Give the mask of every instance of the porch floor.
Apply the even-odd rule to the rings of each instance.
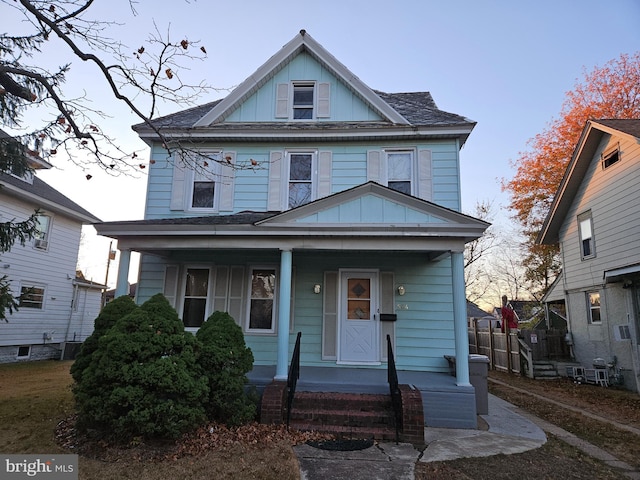
[[[398,383],[410,385],[420,391],[423,404],[425,425],[433,427],[460,428],[477,428],[477,415],[475,391],[473,385],[457,386],[455,377],[447,373],[407,371],[398,370]],[[377,394],[389,394],[389,388],[386,369],[321,367],[301,366],[296,391]],[[264,387],[272,382],[275,375],[275,366],[254,366],[253,370],[248,374],[249,384],[255,387],[261,395]]]
[[[389,394],[389,388],[386,369],[321,367],[301,366],[299,378],[296,391],[379,394]],[[398,380],[400,384],[412,385],[422,391],[435,390],[439,391],[458,390],[455,377],[447,373],[423,372],[398,370]],[[253,370],[248,374],[249,383],[259,389],[272,382],[275,375],[275,366],[254,366]]]

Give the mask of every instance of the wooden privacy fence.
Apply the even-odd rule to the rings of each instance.
[[[536,330],[510,331],[508,335],[502,332],[500,328],[492,326],[490,321],[488,327],[480,328],[478,327],[475,319],[468,331],[470,353],[485,355],[489,358],[489,368],[497,370],[522,374],[524,362],[529,375],[533,370],[533,361],[566,359],[570,357],[569,347],[565,340],[566,330]]]
[[[475,321],[471,328],[468,329],[470,353],[485,355],[489,358],[489,368],[497,370],[516,373],[520,374],[521,370],[520,353],[520,346],[518,339],[517,331],[512,331],[508,335],[490,324],[488,328],[478,328]]]

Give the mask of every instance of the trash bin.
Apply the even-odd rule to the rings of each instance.
[[[488,368],[489,360],[486,355],[474,354],[469,354],[469,381],[475,390],[476,406],[477,414],[488,414]],[[451,355],[445,355],[450,367],[450,372],[452,376],[456,376],[456,357]]]
[[[469,369],[470,383],[475,387],[476,404],[477,414],[488,414],[488,368],[489,360],[486,355],[474,354],[469,354]]]

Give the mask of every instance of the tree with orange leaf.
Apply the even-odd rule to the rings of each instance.
[[[525,237],[525,253],[523,262],[530,280],[540,282],[541,290],[546,290],[559,270],[556,248],[543,247],[535,244],[535,239],[549,210],[583,128],[589,119],[640,118],[640,52],[631,55],[624,54],[602,66],[585,73],[584,80],[566,95],[559,117],[551,122],[547,128],[529,141],[530,150],[524,152],[511,164],[517,169],[513,179],[502,179],[502,190],[510,193],[511,201],[509,207],[518,223],[522,226]]]

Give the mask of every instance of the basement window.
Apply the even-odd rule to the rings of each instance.
[[[28,359],[30,356],[31,346],[19,346],[18,348],[17,359]]]

